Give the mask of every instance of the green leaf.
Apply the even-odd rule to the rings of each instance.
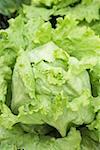
[[[73,7],[62,7],[64,6],[59,7],[55,6],[57,7],[54,7],[55,13],[55,15],[62,15],[60,16],[69,15],[71,17],[76,19],[77,20],[81,21],[85,19],[89,24],[92,20],[99,20],[100,17],[99,17],[100,1],[98,0],[89,0],[89,2],[87,1],[83,1],[79,4]]]
[[[98,21],[92,22],[90,25],[91,28],[95,31],[96,35],[99,35],[100,37],[100,20]]]
[[[77,130],[75,128],[71,128],[70,132],[68,133],[67,137],[63,138],[56,139],[48,136],[40,136],[32,134],[25,133],[19,129],[18,125],[11,130],[5,130],[4,128],[0,128],[0,141],[1,141],[0,145],[0,149],[4,150],[8,149],[6,150],[21,149],[28,150],[26,149],[34,150],[32,149],[39,150],[51,150],[49,149],[56,150],[64,150],[66,146],[67,150],[80,150],[80,145],[81,137],[79,131],[75,131]]]
[[[91,133],[90,131],[85,128],[81,129],[82,140],[81,143],[81,150],[99,150],[100,148],[100,143],[95,141],[94,139],[93,141],[93,138],[89,136]]]
[[[59,6],[62,5],[60,6],[65,5],[67,6],[74,3],[78,1],[79,0],[67,0],[66,2],[66,4],[64,0],[32,0],[33,4],[38,4],[39,5],[44,4],[45,6],[49,6],[49,7],[53,5],[57,5]]]
[[[6,1],[8,0],[0,0],[0,13],[2,13],[6,15],[11,15],[9,14],[15,12],[15,9],[16,11],[19,7],[19,5],[20,7],[22,3],[29,4],[30,2],[30,0],[26,1],[27,0],[12,0]]]
[[[12,71],[11,68],[13,68],[15,62],[16,54],[16,50],[14,48],[10,43],[7,38],[7,33],[1,30],[0,33],[0,38],[1,36],[0,41],[0,101],[5,102],[6,102],[7,91],[8,89],[7,90],[8,85],[11,80]]]
[[[80,59],[81,58],[88,56],[90,57],[91,56],[100,55],[100,50],[99,52],[100,46],[100,38],[97,36],[95,34],[91,29],[85,26],[82,27],[77,25],[77,21],[67,16],[64,19],[60,18],[58,20],[57,28],[55,30],[53,36],[53,40],[57,45],[65,50],[71,55],[76,57]]]

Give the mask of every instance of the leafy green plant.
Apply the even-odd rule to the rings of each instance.
[[[45,150],[100,150],[100,39],[99,35],[100,17],[99,11],[100,7],[100,0],[81,0],[83,1],[75,0],[36,0],[28,1],[26,0],[22,1],[0,0],[0,13],[10,16],[13,12],[17,11],[17,16],[8,20],[9,27],[0,30],[0,150]],[[29,5],[23,5],[25,4],[31,4]]]

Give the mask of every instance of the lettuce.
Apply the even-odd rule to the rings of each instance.
[[[69,55],[58,47],[52,42],[50,42],[41,47],[37,48],[32,51],[22,53],[22,54],[17,60],[13,74],[12,85],[12,102],[11,107],[13,112],[18,114],[18,118],[19,122],[26,124],[37,124],[41,125],[46,123],[56,128],[60,132],[62,136],[66,136],[66,131],[69,125],[72,123],[79,125],[79,124],[88,123],[92,121],[94,117],[94,113],[92,105],[92,98],[91,94],[90,83],[88,74],[85,70],[74,72],[75,68],[77,69],[77,64],[80,62],[76,58],[67,56]],[[19,110],[19,115],[18,113]]]
[[[32,0],[32,3],[28,6],[23,4],[29,4],[30,1],[12,1],[0,0],[0,12],[9,16],[12,13],[16,11],[16,16],[8,21],[9,25],[8,29],[0,30],[0,150],[19,150],[17,149],[31,150],[100,150],[100,35],[99,28],[100,16],[99,12],[100,6],[99,0],[66,0]]]

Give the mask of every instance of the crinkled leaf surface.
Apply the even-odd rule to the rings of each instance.
[[[0,136],[1,143],[0,148],[0,149],[5,150],[11,150],[16,149],[14,150],[21,149],[28,150],[26,149],[35,150],[51,150],[49,149],[56,150],[65,150],[66,147],[66,150],[80,150],[80,143],[81,139],[79,131],[76,131],[73,127],[68,134],[68,136],[64,138],[60,138],[58,139],[52,138],[48,136],[40,136],[40,137],[37,135],[25,133],[18,127],[15,127],[11,130],[5,130],[4,128],[0,128],[0,132],[2,133]]]
[[[14,71],[13,75],[12,96],[12,110],[17,114],[19,109],[18,120],[25,124],[42,124],[46,123],[56,128],[62,135],[62,136],[66,135],[66,131],[70,123],[80,124],[87,123],[91,122],[94,117],[94,113],[92,105],[92,98],[91,94],[89,78],[88,74],[86,70],[79,71],[76,65],[80,62],[75,58],[70,56],[64,51],[58,47],[52,42],[49,43],[33,50],[29,52],[24,52],[17,60]],[[77,73],[75,70],[76,67]]]

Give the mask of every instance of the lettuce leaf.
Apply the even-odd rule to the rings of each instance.
[[[90,134],[91,132],[85,128],[82,128],[81,131],[82,138],[81,145],[81,150],[99,150],[100,148],[100,143],[95,141],[95,139],[94,141],[92,137],[90,137]]]
[[[99,96],[95,98],[94,103],[94,108],[96,109],[94,109],[96,113],[96,116],[94,121],[89,125],[88,126],[89,130],[91,130],[93,134],[91,134],[95,136],[93,136],[95,140],[100,142],[100,96]]]
[[[29,0],[25,1],[27,0],[8,0],[10,1],[4,0],[0,0],[0,13],[7,15],[9,15],[14,12],[19,8],[17,7],[20,7],[22,3],[29,4],[30,4],[31,1]]]
[[[99,20],[100,18],[99,16],[100,2],[99,0],[93,0],[85,1],[83,0],[82,2],[78,4],[74,7],[64,7],[59,5],[59,7],[57,6],[54,7],[55,11],[55,15],[62,15],[60,16],[69,15],[71,17],[76,19],[77,20],[81,21],[85,19],[89,24],[92,20]]]
[[[39,4],[37,5],[41,4],[39,5],[44,4],[45,6],[49,6],[49,7],[53,5],[60,5],[58,6],[62,5],[60,6],[65,5],[67,6],[74,3],[78,1],[79,0],[67,0],[65,4],[65,1],[63,0],[32,0],[33,4]]]
[[[38,33],[39,28],[43,25],[44,25],[44,22],[49,20],[50,19],[50,15],[53,13],[50,9],[50,12],[48,9],[44,8],[39,8],[32,5],[30,6],[25,6],[24,4],[23,9],[20,10],[20,15],[18,15],[15,19],[13,18],[9,20],[9,28],[8,28],[3,32],[6,32],[7,36],[7,40],[9,41],[10,45],[13,45],[13,48],[14,46],[17,52],[17,56],[20,52],[21,51],[26,50],[30,50],[34,48],[35,47],[36,47],[35,41],[34,43],[35,38],[34,36],[37,31]]]
[[[35,34],[33,35],[35,36],[34,43],[38,45],[46,44],[48,42],[52,40],[53,42],[61,48],[67,51],[67,53],[79,59],[87,58],[95,56],[100,56],[100,50],[99,52],[100,46],[100,40],[99,36],[95,35],[95,33],[91,28],[84,25],[84,26],[79,25],[77,20],[69,16],[65,16],[64,19],[61,17],[60,16],[57,20],[57,24],[55,29],[52,28],[50,23],[45,23],[39,27]],[[48,38],[45,38],[46,37]]]
[[[77,25],[77,21],[73,19],[69,18],[71,17],[66,16],[64,19],[60,18],[58,20],[57,28],[55,29],[53,37],[54,40],[57,45],[67,51],[69,54],[74,56],[80,59],[81,58],[88,56],[100,55],[100,50],[99,52],[100,46],[100,38],[97,36],[95,34],[91,29],[85,26],[82,27]]]
[[[64,150],[66,146],[67,150],[80,150],[80,146],[81,138],[79,131],[75,131],[77,130],[75,128],[71,128],[70,132],[69,132],[67,137],[63,138],[56,139],[48,136],[40,136],[32,134],[25,133],[19,128],[21,127],[16,126],[15,128],[14,126],[12,130],[7,130],[1,127],[0,130],[0,134],[1,132],[0,136],[1,145],[0,143],[0,149],[5,150],[5,149],[10,150],[14,150],[12,149],[18,150],[16,149],[21,149],[28,150],[26,149],[34,150],[32,149],[39,150],[50,150],[48,149],[57,150]]]
[[[8,85],[9,85],[11,80],[12,70],[11,68],[13,68],[15,61],[16,56],[16,52],[12,45],[10,45],[9,41],[7,39],[6,32],[1,31],[0,34],[0,101],[5,102],[7,102],[6,98],[7,98]]]
[[[98,21],[96,21],[90,24],[90,27],[94,30],[96,34],[100,36],[100,20]]]

